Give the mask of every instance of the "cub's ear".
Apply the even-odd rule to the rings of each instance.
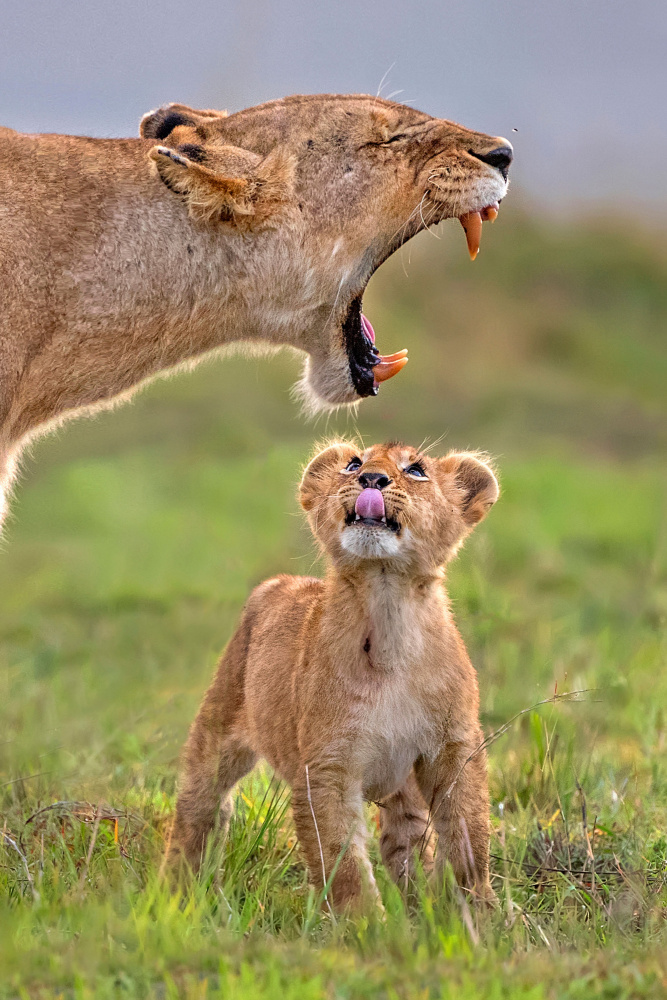
[[[472,528],[484,518],[499,496],[499,484],[489,464],[479,456],[473,453],[461,453],[451,452],[439,461],[440,468],[447,474],[453,477],[459,493],[459,505],[463,521]]]
[[[359,448],[350,442],[336,442],[317,454],[310,462],[304,471],[299,488],[299,501],[304,510],[309,511],[325,496],[329,496],[331,477],[344,469],[355,456],[360,454]]]
[[[266,224],[290,198],[293,190],[294,162],[292,157],[277,149],[263,159],[256,154],[233,146],[220,146],[210,149],[186,143],[176,149],[160,145],[152,148],[148,154],[155,163],[159,177],[168,188],[185,199],[191,216],[201,222],[221,221],[251,228]]]
[[[140,121],[139,132],[141,137],[164,141],[177,126],[194,126],[200,124],[200,119],[208,123],[212,119],[218,119],[227,117],[227,111],[205,110],[195,110],[186,105],[177,103],[170,103],[145,114]]]

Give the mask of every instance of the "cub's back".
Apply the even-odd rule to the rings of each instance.
[[[295,701],[298,695],[296,680],[309,639],[319,619],[324,582],[316,578],[281,575],[264,582],[254,590],[246,606],[245,617],[250,625],[250,633],[245,675],[246,723],[251,731],[254,744],[277,770],[286,778],[284,763],[294,757],[298,709]]]

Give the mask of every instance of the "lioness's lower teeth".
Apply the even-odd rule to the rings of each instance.
[[[408,353],[407,348],[388,356],[380,356],[379,361],[382,362],[394,362],[403,358],[406,358]]]
[[[408,358],[404,356],[403,352],[399,352],[399,357],[391,356],[384,358],[372,368],[374,377],[376,383],[382,382],[392,377],[400,371],[408,363]]]

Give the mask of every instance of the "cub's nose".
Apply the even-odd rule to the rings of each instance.
[[[483,162],[499,170],[505,180],[507,179],[509,167],[513,158],[513,147],[504,139],[503,144],[487,153],[483,154],[471,151],[472,155]]]
[[[382,473],[366,472],[361,474],[358,478],[359,483],[365,488],[372,488],[381,490],[390,484],[391,480],[387,476]]]

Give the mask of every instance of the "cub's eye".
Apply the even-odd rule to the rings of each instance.
[[[414,463],[408,467],[404,470],[406,475],[419,479],[428,479],[423,467],[420,463]]]
[[[346,467],[343,471],[346,473],[351,473],[358,470],[362,464],[361,460],[358,458],[353,458]]]

